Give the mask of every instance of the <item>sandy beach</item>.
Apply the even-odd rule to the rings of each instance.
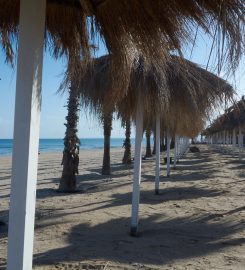
[[[171,172],[171,177],[165,178],[165,165],[163,165],[160,189],[160,195],[154,195],[154,177],[155,171],[154,158],[142,161],[142,172],[139,237],[129,237],[131,206],[132,176],[132,166],[121,165],[123,149],[111,149],[112,177],[101,176],[102,150],[81,151],[78,181],[79,192],[75,194],[61,194],[56,192],[61,174],[61,153],[44,153],[39,156],[34,250],[33,269],[39,270],[58,269],[192,269],[230,269],[245,270],[245,162],[238,162],[238,158],[226,153],[221,153],[207,145],[201,145],[199,153],[187,153],[178,166],[177,170]],[[0,222],[0,269],[6,269],[7,230],[11,169],[11,157],[0,157]]]

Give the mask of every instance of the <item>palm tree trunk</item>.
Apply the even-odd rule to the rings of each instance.
[[[108,113],[103,116],[104,135],[104,151],[103,162],[102,171],[102,175],[110,175],[110,141],[112,126],[112,114]]]
[[[122,161],[123,164],[131,164],[132,160],[131,159],[131,142],[130,138],[131,132],[131,124],[130,120],[127,120],[126,122],[125,139],[123,145],[124,149],[125,147],[124,155]]]
[[[163,152],[164,150],[165,145],[164,142],[164,138],[163,136],[160,140],[160,152]]]
[[[77,135],[77,128],[79,117],[80,97],[77,90],[77,87],[72,87],[71,85],[69,92],[68,104],[67,105],[68,110],[68,114],[66,118],[66,124],[65,122],[66,130],[64,140],[64,147],[62,163],[63,167],[62,175],[60,180],[59,189],[60,192],[74,192],[76,189],[76,174],[78,174],[79,158],[79,149],[80,141]]]
[[[147,128],[146,131],[146,152],[145,157],[152,157],[151,148],[151,144],[150,140],[151,134],[151,130]]]
[[[175,137],[173,137],[171,138],[170,149],[174,149],[175,145]]]

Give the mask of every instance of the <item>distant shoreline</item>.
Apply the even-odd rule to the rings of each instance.
[[[39,140],[62,140],[65,138],[39,138]],[[88,140],[100,139],[104,139],[103,137],[99,137],[91,138],[83,137],[85,138],[78,138],[81,140],[85,140],[90,139]],[[13,138],[1,138],[0,141],[3,140],[13,140]],[[110,139],[124,139],[124,137],[113,137]],[[134,138],[130,138],[133,139],[134,141]]]
[[[64,143],[63,139],[40,139],[39,142],[39,152],[42,153],[57,153],[61,152],[62,154],[64,147]],[[96,150],[103,149],[104,147],[104,139],[102,138],[81,138],[80,141],[80,151],[89,150]],[[0,156],[11,156],[12,154],[13,143],[13,139],[0,139]],[[111,138],[111,149],[117,148],[118,149],[123,148],[124,138]],[[134,145],[134,138],[131,139],[131,144]],[[141,143],[145,144],[145,139],[143,139]]]

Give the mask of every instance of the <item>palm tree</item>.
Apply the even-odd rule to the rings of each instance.
[[[79,115],[81,104],[81,96],[79,88],[79,85],[81,81],[83,70],[83,68],[87,68],[88,62],[86,61],[81,62],[80,57],[79,51],[73,53],[72,57],[68,58],[67,69],[65,73],[64,79],[60,87],[59,91],[63,91],[69,89],[68,93],[67,110],[66,123],[64,124],[66,128],[64,140],[64,145],[63,156],[61,165],[63,165],[62,174],[59,185],[58,192],[76,192],[76,176],[79,172],[78,173],[79,163],[79,150],[80,142],[79,138],[77,134],[78,130]]]
[[[123,145],[124,149],[125,147],[124,155],[122,161],[123,164],[130,164],[132,163],[131,152],[131,142],[130,138],[131,132],[131,123],[129,119],[129,117],[125,122],[125,139]]]
[[[151,134],[151,129],[149,128],[147,128],[145,133],[146,137],[146,152],[145,157],[152,157],[151,146],[151,140],[150,142]]]
[[[78,88],[74,85],[71,84],[69,91],[69,95],[67,104],[68,114],[66,117],[66,124],[65,122],[66,130],[64,140],[64,147],[62,163],[63,167],[61,179],[60,178],[59,191],[62,192],[74,192],[76,189],[76,174],[78,174],[79,158],[79,149],[80,141],[77,135],[77,128],[79,117],[80,100],[80,96],[78,92]]]
[[[162,152],[166,150],[166,146],[165,142],[166,138],[165,137],[161,137],[160,140],[160,151]]]
[[[112,126],[112,113],[107,113],[103,115],[103,119],[104,137],[104,149],[103,162],[102,171],[102,175],[110,175],[111,172],[110,167],[110,142]]]

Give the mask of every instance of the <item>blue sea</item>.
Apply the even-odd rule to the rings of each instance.
[[[64,147],[63,140],[64,139],[40,139],[39,142],[39,150],[41,153],[44,152],[62,152]],[[87,149],[102,149],[104,140],[101,138],[96,139],[94,138],[83,138],[85,139],[80,139],[81,144],[80,145],[80,150]],[[7,155],[11,155],[12,153],[13,140],[11,139],[0,139],[0,156]],[[124,138],[111,138],[111,148],[122,148]],[[134,144],[134,138],[130,141]]]

